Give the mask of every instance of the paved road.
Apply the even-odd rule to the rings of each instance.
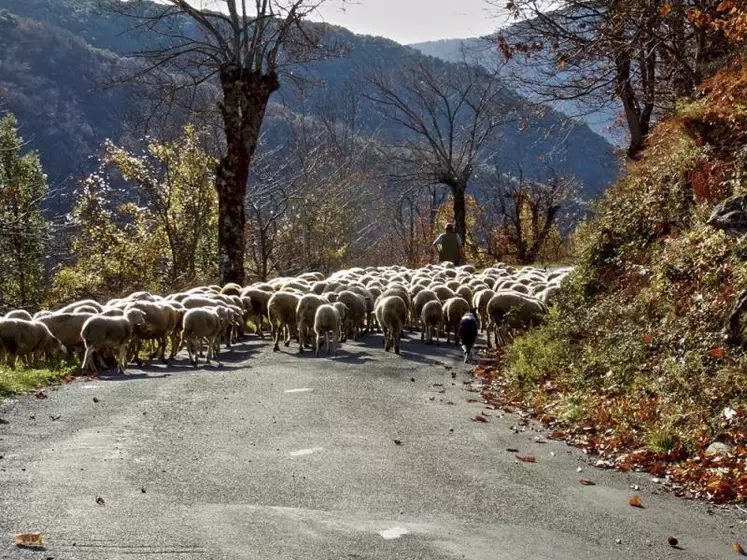
[[[429,349],[416,340],[405,341],[401,358],[381,351],[379,334],[360,344],[351,344],[334,360],[290,353],[273,354],[266,343],[253,339],[226,355],[222,368],[154,367],[49,389],[46,401],[29,396],[5,401],[0,416],[9,422],[0,426],[0,558],[109,559],[123,558],[194,559],[447,559],[734,558],[732,543],[747,536],[742,513],[651,493],[659,489],[648,476],[601,471],[587,466],[584,455],[557,442],[537,443],[538,432],[513,433],[517,417],[493,412],[489,424],[470,421],[484,406],[466,401],[476,395],[465,390],[463,369],[454,348]],[[48,544],[42,553],[13,548],[12,535],[26,531],[42,531]],[[518,462],[507,447],[538,458],[535,464]],[[630,508],[627,500],[636,493],[641,495],[645,509]],[[670,534],[680,539],[679,550],[666,544]],[[596,481],[597,486],[580,486],[580,477]]]

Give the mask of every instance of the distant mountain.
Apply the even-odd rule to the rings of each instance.
[[[51,182],[59,189],[58,204],[64,210],[75,179],[95,168],[99,146],[107,137],[122,143],[137,137],[126,124],[135,104],[125,86],[104,90],[103,85],[139,64],[126,54],[148,46],[149,35],[126,33],[132,22],[97,11],[97,0],[0,0],[0,111],[6,109],[15,113],[21,124],[21,133],[32,148],[38,149]],[[529,176],[539,173],[540,161],[550,155],[557,172],[575,175],[583,184],[587,195],[594,196],[612,182],[619,168],[609,143],[586,126],[551,110],[538,116],[519,95],[508,91],[507,95],[521,118],[503,127],[501,141],[489,147],[496,161],[522,161]],[[278,114],[287,111],[311,117],[322,99],[331,92],[368,87],[360,74],[373,66],[394,71],[413,58],[423,56],[419,51],[382,38],[356,35],[343,28],[325,25],[323,30],[337,41],[349,45],[349,53],[345,58],[319,61],[308,66],[305,72],[319,87],[299,90],[286,81],[273,99],[274,103],[264,128],[265,135],[280,142],[284,133]],[[365,133],[386,138],[398,133],[369,101],[360,108]],[[454,71],[452,64],[429,57],[426,61],[444,72]]]
[[[532,80],[540,75],[538,65],[544,64],[535,57],[530,64],[521,59],[506,62],[490,37],[480,38],[448,39],[411,44],[409,46],[427,55],[451,62],[458,62],[466,59],[492,70],[502,67],[501,73],[509,79],[513,75]],[[557,101],[549,104],[556,110],[573,118],[577,118],[587,124],[591,129],[615,145],[624,145],[627,141],[623,131],[614,125],[620,116],[617,108],[613,106],[605,107],[593,111],[579,101]],[[531,100],[534,96],[529,89],[514,81],[517,92]],[[506,30],[510,33],[510,28]]]

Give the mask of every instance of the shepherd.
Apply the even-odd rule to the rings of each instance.
[[[460,265],[461,248],[463,243],[460,235],[454,231],[454,223],[447,223],[444,231],[434,240],[433,245],[437,247],[439,252],[439,262],[451,262],[456,266]]]

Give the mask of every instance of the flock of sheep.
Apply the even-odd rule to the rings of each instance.
[[[163,297],[140,291],[102,304],[93,300],[78,301],[55,311],[42,310],[32,316],[27,310],[13,310],[0,319],[0,358],[5,357],[9,366],[13,368],[19,355],[30,368],[41,359],[55,360],[77,351],[84,371],[94,371],[114,362],[121,373],[131,361],[140,364],[145,343],[150,347],[149,359],[172,360],[185,346],[191,363],[196,366],[204,349],[206,362],[217,359],[221,342],[229,347],[242,335],[249,320],[256,324],[256,334],[264,339],[263,322],[269,324],[276,352],[282,338],[286,347],[295,339],[300,352],[310,346],[319,355],[323,339],[327,352],[336,355],[338,343],[357,339],[376,328],[384,332],[384,348],[400,354],[400,340],[406,328],[421,328],[421,339],[430,344],[442,335],[458,344],[465,320],[487,331],[487,346],[491,347],[491,333],[497,344],[502,344],[516,332],[537,324],[543,318],[569,269],[544,270],[532,267],[517,269],[500,263],[477,273],[472,265],[454,267],[450,262],[413,269],[397,266],[346,269],[325,278],[322,273],[312,272],[242,287],[236,284],[198,287]],[[474,335],[464,348],[466,362],[474,342]]]

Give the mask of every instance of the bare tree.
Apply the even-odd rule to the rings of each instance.
[[[521,165],[517,165],[514,174],[508,174],[495,171],[491,174],[491,180],[481,188],[479,194],[483,207],[483,214],[478,233],[482,238],[478,244],[487,255],[498,260],[509,258],[520,264],[532,264],[551,240],[553,232],[559,238],[567,232],[562,231],[564,227],[575,222],[573,212],[579,203],[577,199],[579,188],[574,178],[558,175],[550,165],[545,165],[542,180],[533,180],[526,177]]]
[[[327,48],[314,27],[302,24],[326,0],[255,0],[248,9],[246,0],[214,0],[213,11],[199,9],[196,2],[188,0],[163,0],[158,3],[136,0],[121,2],[117,0],[103,0],[111,10],[134,19],[136,28],[149,34],[156,44],[153,48],[137,53],[147,64],[130,78],[147,80],[158,85],[163,96],[172,101],[181,97],[196,103],[205,84],[217,83],[221,98],[218,105],[225,141],[225,152],[217,164],[215,181],[219,202],[220,277],[223,282],[244,282],[245,212],[244,204],[249,171],[257,146],[261,127],[270,96],[280,88],[280,75],[287,67],[339,52],[335,47]]]
[[[565,0],[550,3],[545,0],[512,0],[507,3],[496,0],[488,0],[489,4],[509,11],[518,22],[497,35],[497,45],[506,59],[514,59],[512,76],[539,101],[579,101],[591,112],[615,104],[621,106],[629,136],[628,157],[635,158],[642,148],[657,115],[663,116],[673,109],[677,98],[694,94],[714,61],[724,54],[722,42],[707,26],[697,25],[690,16],[694,9],[715,13],[722,0]]]
[[[516,113],[497,74],[469,64],[465,61],[457,65],[446,65],[432,59],[419,56],[411,59],[402,70],[390,74],[382,70],[368,74],[365,79],[375,88],[367,97],[376,103],[387,118],[401,129],[401,140],[390,142],[389,158],[405,171],[405,176],[398,177],[407,183],[436,184],[449,188],[453,198],[453,208],[456,232],[464,239],[466,234],[466,209],[465,195],[476,165],[486,145],[496,139],[498,128]]]

